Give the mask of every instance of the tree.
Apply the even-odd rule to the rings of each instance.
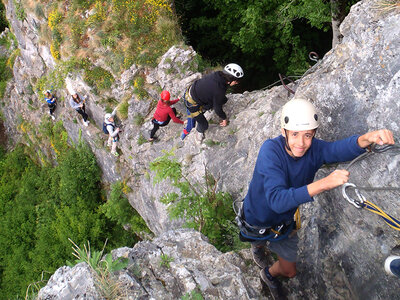
[[[332,26],[332,21],[341,22],[344,13],[354,1],[334,0],[335,8],[331,11],[331,2],[324,0],[286,0],[262,1],[208,0],[179,0],[174,3],[181,20],[184,34],[188,37],[190,43],[204,56],[217,62],[237,62],[245,67],[245,80],[257,81],[257,74],[264,73],[264,80],[275,81],[278,73],[302,74],[309,67],[308,58],[308,52],[313,51],[323,54],[330,49],[332,36],[329,31]]]
[[[339,30],[340,25],[343,21],[348,12],[348,7],[353,4],[357,2],[357,1],[335,0],[330,0],[332,25],[332,36],[333,34],[332,43],[332,48],[334,47],[341,42],[343,37]]]
[[[176,159],[172,158],[173,152],[165,152],[163,156],[157,158],[150,163],[150,170],[155,172],[154,184],[169,178],[172,186],[178,189],[180,193],[172,192],[164,194],[160,201],[168,206],[167,209],[171,219],[184,219],[187,227],[195,229],[207,236],[212,244],[222,251],[227,251],[241,247],[238,240],[238,229],[233,221],[235,217],[234,212],[231,207],[232,203],[232,198],[230,194],[222,191],[217,191],[218,180],[211,174],[205,166],[205,171],[204,182],[198,182],[193,180],[190,175],[185,175],[182,169],[182,165]]]
[[[31,149],[21,145],[5,155],[0,150],[0,295],[5,299],[13,299],[25,295],[28,285],[40,280],[42,272],[46,273],[45,280],[59,267],[65,264],[66,259],[71,259],[71,245],[67,238],[71,238],[81,246],[89,239],[94,249],[101,249],[108,238],[107,250],[122,246],[132,246],[137,239],[126,231],[121,226],[117,226],[117,221],[108,219],[99,209],[102,203],[102,188],[100,182],[100,170],[96,163],[95,157],[88,147],[82,143],[75,146],[62,145],[62,138],[52,145],[59,153],[56,166],[48,164],[38,165],[25,153],[34,153]],[[46,133],[52,136],[59,133],[56,127]]]

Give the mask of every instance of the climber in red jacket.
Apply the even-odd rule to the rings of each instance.
[[[164,89],[161,94],[161,98],[158,102],[157,107],[152,120],[153,128],[150,133],[150,142],[155,140],[155,134],[157,130],[161,127],[168,125],[171,119],[176,123],[183,124],[184,122],[176,116],[176,109],[171,107],[171,106],[179,101],[179,98],[174,100],[170,100],[170,93]]]

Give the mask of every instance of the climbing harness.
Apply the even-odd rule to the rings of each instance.
[[[357,186],[352,183],[346,183],[342,185],[342,195],[348,202],[354,206],[359,209],[364,208],[378,215],[392,228],[396,230],[400,231],[400,221],[392,216],[386,213],[379,207],[375,204],[369,201],[361,194],[360,190],[369,191],[376,191],[380,190],[385,191],[400,191],[400,187],[363,187]],[[400,146],[396,145],[388,145],[381,147],[377,148],[376,144],[373,144],[371,148],[366,152],[357,157],[348,164],[347,169],[349,169],[354,163],[371,155],[375,153],[382,153],[389,150],[400,150]],[[356,196],[356,198],[351,198],[347,192],[348,189],[353,189]]]
[[[181,140],[183,140],[190,132],[196,125],[196,122],[194,118],[204,112],[203,111],[202,106],[198,105],[191,96],[190,93],[191,86],[189,86],[186,90],[183,96],[184,103],[186,108],[187,116],[187,123],[183,130],[182,134],[181,135]]]
[[[203,109],[192,97],[190,93],[191,86],[189,86],[186,90],[183,97],[185,106],[186,107],[188,112],[188,116],[191,118],[193,118],[203,113]]]
[[[300,229],[301,223],[300,218],[299,207],[296,211],[294,219],[274,226],[270,226],[264,227],[251,225],[245,221],[244,213],[243,208],[243,200],[237,200],[233,202],[233,209],[236,215],[235,219],[238,226],[240,230],[240,239],[243,241],[266,240],[271,241],[278,241],[287,238],[294,230],[296,231]]]

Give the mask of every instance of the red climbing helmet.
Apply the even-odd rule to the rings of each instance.
[[[167,91],[165,90],[161,92],[161,99],[164,101],[169,101],[170,99],[170,93]]]

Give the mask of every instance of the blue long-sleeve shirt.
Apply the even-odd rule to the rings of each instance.
[[[270,226],[279,224],[285,221],[293,220],[294,213],[300,204],[313,201],[308,192],[307,185],[313,182],[315,174],[322,165],[326,163],[332,163],[349,161],[366,151],[357,144],[358,136],[354,136],[341,140],[333,142],[328,142],[314,138],[310,147],[306,153],[300,158],[295,159],[289,155],[285,149],[285,139],[282,135],[275,138],[265,141],[259,152],[252,179],[250,183],[248,192],[244,200],[244,213],[246,221],[250,224],[256,226]]]
[[[52,94],[50,97],[46,97],[44,98],[47,103],[50,104],[54,104],[56,101],[56,96],[55,98]]]

